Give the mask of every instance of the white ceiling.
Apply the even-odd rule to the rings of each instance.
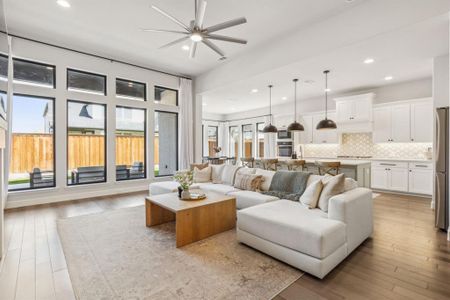
[[[245,111],[259,108],[268,107],[269,99],[268,84],[274,84],[272,102],[275,105],[293,101],[293,87],[292,78],[315,81],[311,84],[302,83],[299,87],[299,99],[307,99],[323,95],[324,89],[324,77],[322,71],[330,68],[329,84],[331,95],[348,91],[369,89],[389,84],[423,78],[432,76],[432,57],[448,54],[449,45],[448,41],[449,31],[448,14],[429,19],[395,31],[373,37],[360,42],[281,67],[207,92],[202,95],[205,105],[202,110],[209,113],[226,114]],[[375,59],[375,63],[369,65],[362,63],[367,56]],[[384,77],[389,75],[395,78],[391,81],[385,81]],[[258,89],[259,93],[251,93],[251,89]],[[284,101],[281,97],[288,97]]]
[[[157,28],[178,30],[176,25],[150,8],[151,5],[157,5],[186,23],[193,19],[194,9],[194,0],[185,1],[175,0],[136,0],[132,1],[120,0],[68,0],[71,4],[71,8],[66,9],[57,5],[55,0],[3,0],[5,3],[8,26],[11,33],[71,48],[176,73],[194,76],[218,66],[221,64],[216,54],[204,46],[198,47],[196,59],[189,59],[187,52],[181,50],[181,44],[165,50],[157,49],[162,45],[176,39],[177,35],[141,32],[140,28]],[[211,25],[243,16],[247,17],[248,23],[237,27],[221,31],[220,33],[249,40],[248,46],[217,41],[217,45],[222,48],[230,59],[268,43],[272,43],[275,39],[313,23],[325,19],[357,5],[366,0],[355,0],[350,3],[345,0],[282,0],[278,1],[268,0],[208,0],[205,25]]]

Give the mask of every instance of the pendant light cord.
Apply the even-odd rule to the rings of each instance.
[[[294,121],[297,122],[297,85],[298,79],[295,79],[293,80],[295,84],[294,85],[294,113],[295,113],[294,117]]]
[[[271,85],[269,85],[269,108],[270,120],[270,124],[272,124],[273,118],[272,119],[271,104],[271,91],[273,86]]]
[[[326,110],[325,115],[325,120],[327,120],[327,116],[328,108],[327,110],[328,100],[328,76],[329,70],[325,70],[327,71],[324,71],[325,77],[325,106]]]

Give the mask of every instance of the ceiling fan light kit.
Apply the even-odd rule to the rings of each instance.
[[[328,85],[328,75],[330,71],[326,69],[323,73],[325,74],[325,119],[322,120],[317,124],[316,129],[319,130],[327,130],[336,129],[337,127],[336,123],[332,120],[327,118],[328,110],[328,106],[327,108],[328,102],[328,90],[329,92]]]
[[[298,79],[293,79],[294,85],[294,122],[290,124],[287,128],[287,130],[291,132],[304,131],[304,126],[298,122],[297,121],[297,87]]]
[[[264,133],[276,133],[278,132],[277,128],[273,125],[272,126],[272,121],[271,104],[271,97],[272,93],[271,93],[273,86],[274,85],[269,85],[269,114],[270,120],[269,124],[264,127],[263,132]]]
[[[195,0],[195,19],[191,21],[189,26],[185,24],[170,14],[152,4],[152,8],[162,15],[174,22],[184,30],[181,31],[158,29],[142,29],[143,31],[150,32],[181,34],[185,36],[160,47],[162,49],[172,46],[190,39],[191,43],[189,54],[190,58],[194,58],[196,52],[197,44],[201,42],[219,55],[221,59],[225,59],[226,57],[224,52],[210,40],[216,40],[241,44],[247,44],[247,41],[242,39],[215,34],[212,33],[218,31],[228,28],[243,24],[247,22],[246,18],[242,17],[207,27],[204,27],[203,21],[204,21],[207,3],[206,1],[202,0],[198,2]]]

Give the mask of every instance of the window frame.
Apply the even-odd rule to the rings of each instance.
[[[120,99],[127,100],[140,101],[147,102],[148,98],[147,91],[147,85],[145,82],[141,82],[133,80],[127,79],[120,77],[115,77],[115,96]],[[123,81],[130,82],[134,84],[144,85],[144,98],[142,99],[137,98],[129,96],[122,95],[118,95],[117,92],[117,82],[118,80]],[[178,100],[178,95],[177,97],[177,102]]]
[[[131,179],[133,178],[118,180],[117,177],[117,171],[115,174],[115,182],[127,182],[127,181],[147,179],[148,178],[147,153],[147,108],[140,108],[131,106],[121,105],[115,105],[116,111],[117,113],[117,108],[133,109],[140,110],[144,111],[144,177],[142,178],[137,178]],[[117,140],[117,136],[115,133],[117,129],[117,117],[116,120],[116,125],[114,133],[116,139],[115,143]],[[117,170],[117,163],[115,162],[114,161],[116,168]],[[115,156],[117,156],[117,152],[115,150]],[[177,163],[177,169],[178,167],[178,161]],[[178,143],[177,145],[177,150],[178,148]],[[178,127],[178,123],[177,121],[177,125]],[[178,129],[177,127],[177,131],[178,133]]]
[[[211,127],[216,129],[216,135],[215,133],[216,140],[215,138],[216,142],[217,145],[215,146],[218,147],[219,137],[219,126],[217,125],[207,125],[207,131],[206,130],[207,135],[207,139],[206,139],[208,147],[207,150],[208,148],[208,157],[210,156],[209,153],[210,152],[209,145],[209,133],[208,135],[209,130],[208,129]]]
[[[33,60],[26,59],[15,57],[12,58],[13,62],[13,83],[18,84],[30,85],[33,86],[43,88],[56,89],[57,85],[56,80],[56,65],[51,64]],[[15,72],[14,71],[14,62],[16,61],[23,62],[48,67],[52,67],[53,69],[53,85],[52,87],[48,86],[49,87],[40,84],[38,83],[33,84],[33,82],[23,81],[19,80],[19,82],[17,82],[15,77],[14,76]]]
[[[256,135],[255,133],[256,139],[256,156],[259,158],[263,158],[260,154],[259,137],[259,133],[258,126],[261,124],[265,125],[265,122],[257,122],[256,125]],[[264,145],[265,143],[265,138],[264,140]]]
[[[30,191],[46,189],[52,189],[56,188],[56,172],[57,174],[56,167],[56,122],[55,124],[56,118],[56,98],[54,97],[38,96],[34,96],[30,94],[22,93],[12,93],[13,98],[11,102],[14,107],[13,101],[14,103],[14,96],[27,97],[37,98],[42,99],[49,100],[53,101],[53,126],[52,141],[53,145],[52,149],[53,153],[53,185],[51,186],[39,187],[35,188],[31,188],[31,183],[29,188],[24,188],[10,190],[8,181],[8,186],[7,193],[12,193],[22,191]],[[12,138],[12,126],[13,118],[11,118],[11,140]],[[10,152],[12,155],[12,148]],[[8,173],[9,176],[9,170]]]
[[[160,102],[162,101],[157,101],[154,99],[153,99],[155,104],[170,106],[175,107],[179,107],[179,90],[177,89],[169,88],[162,86],[158,85],[154,85],[154,90],[153,92],[155,93],[156,88],[159,88],[176,92],[176,105],[166,104]],[[154,94],[153,93],[153,98],[156,98],[154,96]]]
[[[102,103],[86,101],[78,100],[67,99],[66,102],[66,161],[65,184],[67,187],[78,186],[82,186],[92,184],[103,184],[108,182],[108,156],[107,150],[108,141],[107,118],[108,113],[106,108],[108,108],[106,103]],[[67,175],[69,171],[69,129],[68,131],[69,125],[69,104],[70,102],[99,105],[104,106],[104,130],[105,134],[104,143],[104,181],[99,181],[82,183],[74,184],[69,184],[68,181]]]
[[[155,113],[166,113],[173,114],[177,117],[175,118],[176,122],[176,127],[175,125],[176,131],[176,136],[175,134],[176,141],[175,145],[176,145],[175,149],[176,153],[176,163],[175,170],[176,170],[174,174],[162,175],[154,175],[154,171],[155,161],[153,161],[153,176],[156,178],[162,178],[167,177],[174,176],[179,167],[179,113],[177,112],[167,111],[159,109],[155,109],[153,114],[154,120],[156,119],[154,116]],[[155,137],[155,131],[154,129],[153,136],[153,140]],[[155,150],[154,143],[153,144],[153,150]],[[158,127],[159,129],[159,125],[158,123]],[[159,130],[158,133],[159,135]]]
[[[245,131],[244,128],[246,126],[252,126],[254,125],[250,123],[248,124],[242,124],[241,126],[242,138],[241,136],[242,150],[242,157],[246,158],[245,153],[245,133],[247,132],[251,132],[252,134],[251,142],[252,140],[251,156],[249,157],[253,157],[254,152],[253,150],[254,136],[254,132],[253,127],[251,131]]]
[[[9,57],[9,56],[1,52],[0,53],[0,57],[2,57],[6,58],[6,59],[8,63]],[[8,79],[8,74],[7,74],[6,78],[6,82]],[[9,70],[7,70],[7,73],[8,73]]]
[[[81,70],[67,67],[66,70],[66,91],[71,92],[85,93],[88,94],[100,96],[108,96],[107,77],[107,75],[105,75],[88,71]],[[69,81],[69,71],[73,71],[79,73],[87,75],[91,75],[98,76],[102,77],[104,82],[104,92],[102,95],[99,91],[99,94],[94,91],[78,89],[74,90],[70,90]]]
[[[231,133],[233,128],[236,128],[239,135],[239,125],[231,125],[229,126],[228,139],[228,153],[231,153],[231,145],[230,140],[231,142],[232,135]],[[238,153],[234,153],[234,157],[237,159],[239,156],[239,141],[238,144]],[[233,150],[234,152],[234,149]]]

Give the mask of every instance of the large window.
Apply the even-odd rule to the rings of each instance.
[[[126,180],[144,178],[146,177],[145,146],[146,142],[145,138],[146,126],[146,111],[142,109],[123,107],[118,106],[116,109],[116,163],[116,180]]]
[[[155,86],[155,92],[154,97],[155,103],[176,106],[178,105],[178,91],[173,89],[166,88],[157,86]]]
[[[208,126],[207,128],[207,132],[208,152],[208,156],[212,157],[217,155],[215,150],[218,146],[218,126]]]
[[[106,168],[105,164],[106,160],[106,124],[105,105],[78,101],[69,100],[67,104],[67,128],[68,138],[67,145],[68,185],[74,185],[106,181]]]
[[[14,82],[17,83],[37,86],[51,88],[55,88],[55,66],[34,62],[24,60],[20,59],[13,59],[13,69]]]
[[[251,124],[247,124],[242,126],[242,130],[243,148],[243,157],[247,158],[253,156],[253,129]]]
[[[229,156],[232,157],[236,157],[236,159],[239,155],[239,127],[237,126],[230,126],[229,129]]]
[[[176,113],[159,111],[155,111],[154,118],[155,123],[154,130],[154,168],[155,176],[166,176],[173,175],[176,171],[178,167],[178,114]]]
[[[8,73],[8,57],[4,55],[0,55],[0,80],[3,81],[7,81]]]
[[[146,99],[146,85],[143,83],[117,78],[116,81],[116,95],[119,99],[120,98],[145,101]]]
[[[69,69],[67,71],[67,89],[70,91],[76,91],[94,94],[101,95],[106,95],[106,76],[77,70]]]
[[[11,155],[8,186],[10,190],[18,190],[51,187],[55,186],[54,159],[54,100],[50,98],[46,98],[21,95],[14,95],[13,100],[12,131],[12,150]]]
[[[0,91],[0,119],[5,122],[6,122],[7,116],[6,117],[7,103],[7,96],[6,92]]]
[[[264,156],[264,135],[263,130],[265,126],[265,123],[257,123],[257,156],[261,158],[265,157]]]

